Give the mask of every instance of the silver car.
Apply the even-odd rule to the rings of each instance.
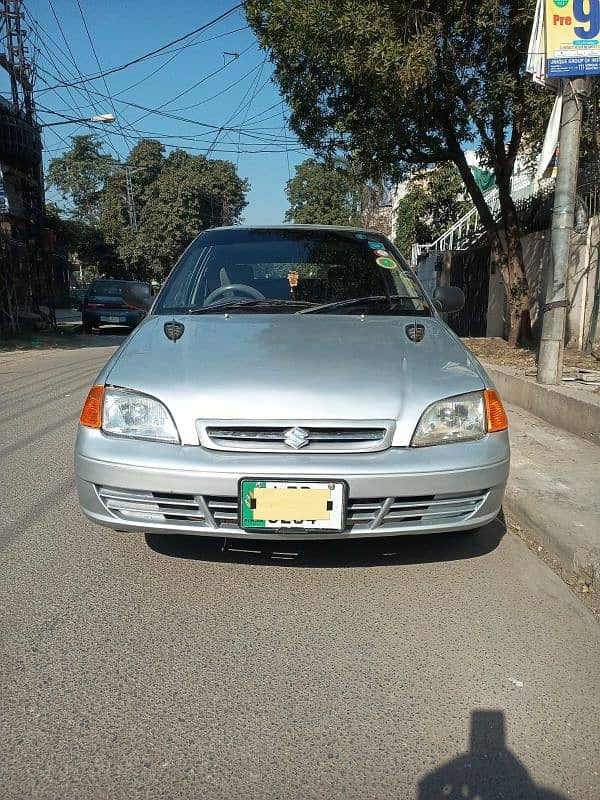
[[[99,374],[82,411],[75,453],[77,485],[82,510],[90,520],[116,530],[262,539],[333,539],[475,530],[494,519],[501,506],[509,469],[509,443],[505,411],[484,369],[445,324],[439,313],[459,310],[464,300],[460,290],[447,286],[430,299],[393,245],[383,234],[352,228],[283,226],[219,228],[200,233],[180,259],[142,322]],[[127,301],[144,308],[149,299],[131,288]]]

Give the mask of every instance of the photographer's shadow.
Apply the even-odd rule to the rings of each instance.
[[[503,712],[495,710],[478,710],[471,713],[470,750],[428,774],[419,784],[417,800],[567,800],[564,796],[536,785],[525,767],[507,747]]]

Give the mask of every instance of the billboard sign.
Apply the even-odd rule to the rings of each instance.
[[[545,0],[546,68],[546,77],[553,78],[581,77],[600,74],[600,0]]]

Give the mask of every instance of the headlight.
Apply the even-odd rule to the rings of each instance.
[[[476,440],[486,435],[487,431],[486,405],[483,392],[474,392],[448,398],[430,405],[423,414],[418,424],[410,446],[419,447],[461,441]]]
[[[104,394],[102,425],[102,430],[107,433],[121,436],[153,440],[164,442],[179,442],[178,432],[168,410],[161,402],[149,396],[128,390],[106,388]]]

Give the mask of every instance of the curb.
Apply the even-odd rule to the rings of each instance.
[[[510,368],[482,362],[484,367],[498,390],[503,400],[507,403],[516,405],[556,427],[570,432],[596,444],[600,444],[600,396],[575,387],[556,387],[537,384],[534,379],[522,376]]]
[[[532,513],[524,503],[520,501],[518,494],[512,491],[509,484],[503,500],[503,506],[508,516],[519,522],[523,528],[529,532],[550,554],[554,556],[567,571],[598,591],[600,587],[600,548],[588,548],[572,546],[565,540],[561,526],[557,526],[555,522],[545,517],[543,511]]]

